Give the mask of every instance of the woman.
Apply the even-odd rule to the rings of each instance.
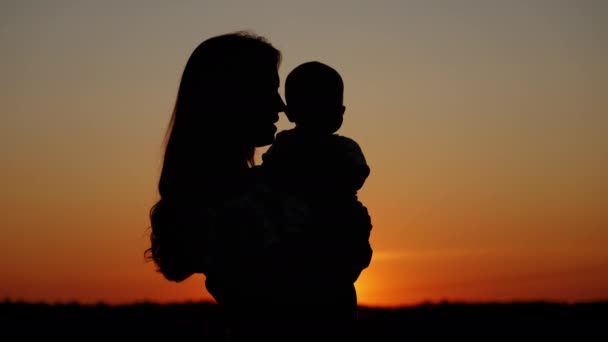
[[[356,317],[356,296],[353,284],[362,270],[368,266],[371,256],[368,240],[371,224],[365,208],[359,205],[340,215],[340,224],[362,227],[365,232],[358,241],[319,240],[318,236],[286,228],[301,225],[312,225],[320,228],[336,219],[307,217],[306,210],[298,211],[297,201],[286,199],[266,185],[263,168],[253,167],[254,148],[272,144],[279,112],[283,111],[284,104],[278,92],[281,53],[262,37],[242,32],[208,38],[194,50],[184,69],[168,133],[162,171],[159,183],[160,200],[151,209],[151,246],[147,253],[168,280],[180,282],[194,273],[205,273],[207,290],[226,311],[235,338],[257,335],[291,340],[330,329],[335,334],[347,334]]]

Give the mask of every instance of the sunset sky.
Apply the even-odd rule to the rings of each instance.
[[[427,301],[498,301],[527,300],[588,301],[608,298],[608,1],[543,0],[529,1],[124,1],[0,1],[0,298],[29,301],[94,303],[171,302],[209,300],[201,274],[179,284],[166,281],[142,255],[148,244],[148,210],[157,199],[156,188],[161,164],[162,144],[183,67],[191,52],[202,40],[218,34],[247,29],[264,36],[282,51],[281,80],[298,64],[316,59],[340,71],[345,83],[345,122],[339,133],[359,141],[372,172],[359,197],[368,208],[374,225],[371,241],[375,253],[371,265],[356,283],[361,304],[379,306],[409,305]],[[278,129],[292,127],[282,115]]]

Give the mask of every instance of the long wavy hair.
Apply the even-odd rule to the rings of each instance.
[[[255,145],[251,140],[246,123],[247,101],[252,95],[248,93],[262,66],[273,65],[278,68],[282,54],[263,37],[243,31],[212,37],[202,42],[193,52],[188,60],[182,75],[174,108],[165,139],[165,151],[158,189],[160,198],[150,210],[150,248],[145,251],[145,259],[154,261],[158,270],[168,280],[180,282],[196,272],[201,272],[200,263],[192,254],[193,250],[202,248],[204,243],[195,237],[205,228],[195,225],[204,223],[194,221],[190,214],[194,206],[211,203],[228,194],[238,186],[238,180],[243,170],[253,165]]]

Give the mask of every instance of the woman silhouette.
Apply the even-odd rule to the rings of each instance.
[[[281,53],[262,37],[244,31],[213,37],[202,42],[192,53],[184,69],[167,135],[163,167],[158,186],[161,199],[151,208],[151,246],[146,252],[167,280],[179,282],[196,273],[205,273],[207,289],[226,313],[232,337],[237,339],[255,336],[268,339],[293,340],[316,336],[349,336],[356,318],[357,302],[354,283],[361,271],[370,264],[371,250],[368,240],[371,223],[366,208],[359,204],[333,218],[308,217],[305,210],[297,210],[297,206],[265,184],[263,168],[253,166],[254,148],[272,144],[279,112],[283,111],[284,104],[278,92]],[[324,225],[337,223],[367,231],[358,239],[318,239]],[[297,225],[315,226],[316,231],[309,229],[298,230]]]

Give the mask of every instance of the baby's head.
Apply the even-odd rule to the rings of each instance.
[[[336,70],[320,62],[313,61],[302,64],[290,72],[285,83],[285,96],[287,108],[286,113],[290,121],[295,123],[299,128],[322,133],[333,133],[341,127],[345,108],[343,104],[343,95],[344,87],[342,78]]]

